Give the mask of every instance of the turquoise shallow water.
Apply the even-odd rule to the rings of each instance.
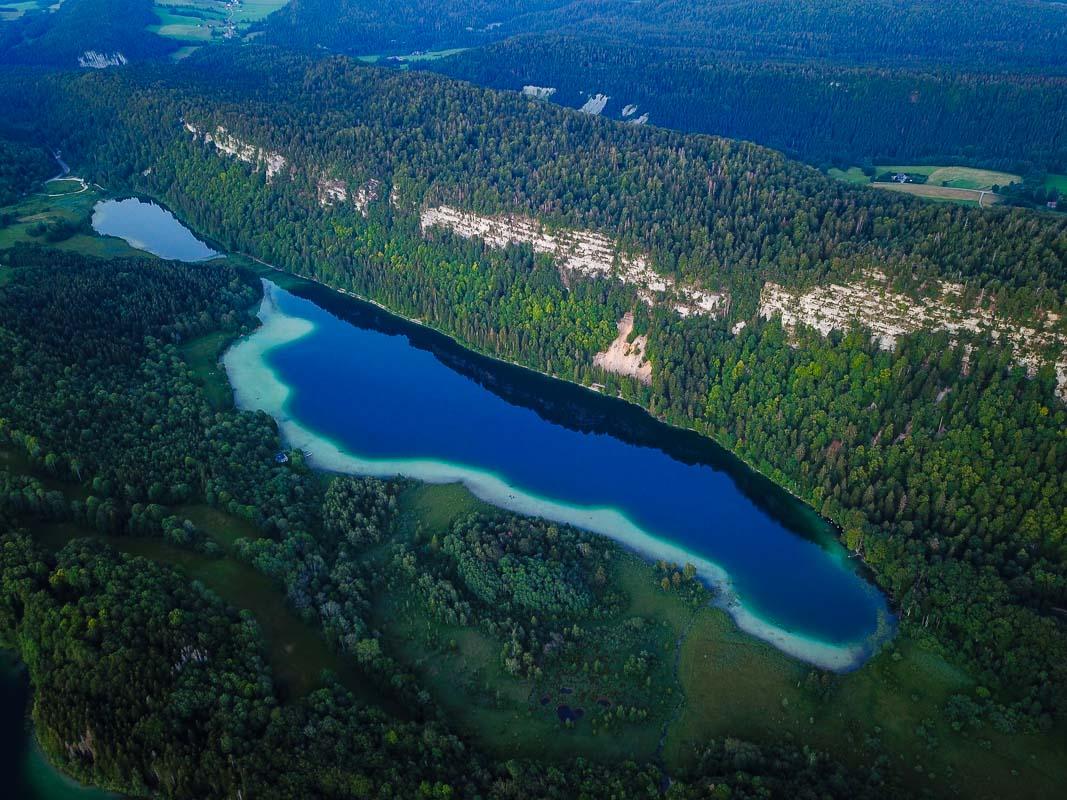
[[[707,440],[660,424],[638,409],[580,388],[476,356],[424,329],[399,321],[372,306],[316,288],[300,292],[314,298],[299,297],[265,281],[266,295],[260,314],[264,327],[226,354],[225,362],[240,405],[273,413],[291,443],[312,453],[312,462],[325,469],[381,475],[401,474],[428,481],[463,480],[477,495],[500,506],[576,524],[610,536],[650,557],[694,562],[702,577],[721,588],[721,600],[742,627],[796,656],[828,668],[843,670],[858,666],[893,629],[884,597],[862,576],[838,544],[831,528],[808,508]]]

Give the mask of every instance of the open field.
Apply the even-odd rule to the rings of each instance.
[[[951,167],[923,165],[880,165],[876,167],[877,173],[892,172],[901,172],[927,176],[927,185],[979,190],[988,189],[995,185],[1005,186],[1014,182],[1022,182],[1022,176],[1010,173],[965,167]]]
[[[869,184],[877,188],[900,192],[937,201],[956,202],[971,205],[986,207],[1002,201],[1002,197],[991,192],[982,192],[977,190],[933,185],[929,184],[904,184],[893,182],[877,182]]]
[[[1061,196],[1067,196],[1067,175],[1063,174],[1047,174],[1044,184],[1044,189],[1054,189],[1058,191]]]
[[[838,168],[832,168],[827,171],[829,176],[849,183],[865,185],[870,182],[869,177],[858,167],[853,166],[846,170],[842,170]]]
[[[13,20],[18,19],[28,12],[47,7],[47,4],[42,0],[20,0],[16,2],[0,2],[0,21]]]
[[[0,217],[7,217],[11,220],[5,225],[0,225],[0,252],[19,243],[31,243],[46,244],[60,250],[74,251],[102,257],[118,257],[144,254],[117,238],[97,236],[89,226],[93,206],[106,195],[91,184],[87,190],[66,193],[58,197],[49,197],[42,194],[29,195],[15,205],[0,209]],[[58,240],[49,241],[47,234],[39,232],[41,227],[52,228],[67,226],[70,235]],[[46,187],[56,184],[51,181]]]
[[[233,394],[224,369],[218,360],[232,338],[228,333],[220,331],[196,338],[182,344],[180,348],[183,357],[194,373],[194,378],[201,387],[208,401],[215,410],[222,410],[233,406]]]
[[[222,0],[156,0],[154,10],[161,23],[148,29],[162,36],[183,42],[206,43],[216,38],[223,38],[228,26],[233,23],[235,35],[240,35],[251,25],[284,6],[289,0],[245,0],[238,5],[230,6]]]

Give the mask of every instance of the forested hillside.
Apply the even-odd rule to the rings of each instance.
[[[896,0],[825,0],[797,3],[790,0],[755,0],[743,3],[725,3],[711,0],[632,3],[625,0],[545,0],[521,4],[508,0],[465,0],[443,3],[432,0],[396,0],[384,3],[367,0],[297,0],[264,22],[263,28],[276,45],[293,42],[355,55],[482,44],[487,36],[498,39],[525,33],[563,32],[612,37],[618,41],[675,48],[696,47],[726,56],[875,64],[934,63],[985,68],[1037,68],[1063,71],[1064,11],[1060,4],[1033,0],[992,0],[978,4],[957,0],[935,3],[902,4]]]
[[[153,10],[153,0],[65,0],[56,8],[0,23],[0,64],[21,64],[44,65],[66,69],[109,64],[115,65],[161,58],[176,49],[176,44],[147,30],[148,26],[158,24],[159,19]]]
[[[700,49],[658,48],[596,35],[548,35],[520,36],[419,66],[491,87],[518,91],[529,85],[552,90],[551,101],[579,108],[593,95],[603,93],[610,98],[602,114],[616,119],[755,141],[819,166],[871,163],[965,163],[1025,173],[1037,169],[1060,172],[1067,169],[1067,78],[1033,73],[985,73],[980,63],[962,73],[943,64],[901,68],[828,64],[822,61],[786,62],[724,59]]]
[[[573,380],[601,380],[671,421],[713,435],[842,525],[848,545],[862,553],[918,633],[938,641],[994,688],[1021,724],[1048,726],[1064,707],[1064,634],[1052,617],[1067,599],[1064,536],[1067,458],[1061,435],[1067,416],[1050,367],[1029,378],[1007,349],[978,334],[920,331],[886,352],[861,332],[823,337],[803,327],[790,334],[755,314],[767,280],[799,288],[882,270],[897,292],[939,298],[938,280],[963,279],[962,298],[989,303],[1003,318],[1063,319],[1067,235],[1064,221],[1014,210],[981,211],[930,205],[843,185],[758,146],[650,129],[627,128],[550,106],[437,78],[375,70],[340,58],[313,62],[259,49],[251,59],[217,51],[176,73],[97,75],[22,83],[18,102],[50,108],[48,133],[100,181],[154,194],[225,246],[366,296],[441,327],[470,345]],[[650,306],[625,282],[564,272],[526,247],[499,248],[420,226],[420,211],[444,202],[486,214],[518,211],[555,228],[589,228],[619,240],[621,253],[646,252],[658,272],[721,293],[723,310],[683,318],[652,297]],[[649,387],[596,370],[591,361],[614,334],[609,321],[629,306],[648,335],[653,378]]]
[[[656,616],[629,608],[634,585],[618,582],[626,561],[612,543],[581,531],[495,512],[433,514],[432,530],[409,518],[411,485],[356,478],[321,479],[300,463],[276,464],[277,433],[266,416],[211,406],[187,362],[188,346],[207,330],[231,336],[243,327],[255,281],[226,264],[196,266],[143,259],[106,261],[24,248],[3,253],[7,279],[0,289],[0,373],[17,398],[4,404],[0,443],[0,636],[25,659],[35,691],[34,723],[48,757],[79,778],[127,792],[172,797],[358,797],[615,798],[657,794],[663,772],[646,758],[607,765],[575,757],[575,752],[634,737],[654,742],[675,703],[672,663],[661,654],[667,633]],[[758,798],[768,791],[800,797],[890,797],[900,793],[897,775],[885,774],[877,747],[854,768],[813,749],[782,741],[763,746],[731,738],[703,740],[688,769],[675,771],[669,797],[682,800],[705,797],[708,783],[728,788],[731,797]],[[435,662],[454,666],[459,646],[448,638],[485,643],[444,680],[484,714],[516,704],[526,727],[541,727],[563,745],[554,761],[499,757],[486,739],[459,733],[414,666],[432,652]],[[278,582],[270,585],[339,652],[340,673],[309,676],[305,692],[285,691],[276,666],[307,656],[268,636],[273,620],[219,599],[244,597],[226,578],[243,558]],[[603,735],[573,739],[552,708],[533,713],[529,696],[564,684],[610,686],[619,706],[589,703],[586,722]],[[161,545],[170,516],[189,501],[209,504],[211,552],[174,535]],[[708,597],[680,573],[669,590],[655,588],[652,565],[641,565],[636,588],[693,613]],[[407,641],[416,641],[419,658],[405,659]],[[228,542],[219,525],[244,532]],[[487,675],[501,691],[486,691]]]

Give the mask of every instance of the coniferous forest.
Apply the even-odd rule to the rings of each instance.
[[[250,35],[199,45],[176,62],[150,2],[68,0],[56,10],[0,21],[0,610],[0,642],[26,665],[35,735],[50,762],[80,781],[138,797],[462,798],[1054,797],[1067,771],[1067,417],[1062,374],[1067,320],[1067,217],[1038,201],[978,208],[850,184],[824,174],[831,165],[903,163],[956,164],[1041,176],[1064,171],[1063,12],[1054,2],[921,3],[906,17],[881,0],[815,3],[575,3],[294,2],[250,28]],[[659,420],[713,439],[818,513],[888,601],[898,628],[879,653],[849,675],[810,667],[737,630],[691,564],[651,563],[590,532],[496,509],[459,487],[321,473],[284,440],[270,415],[237,409],[219,356],[256,327],[264,274],[309,297],[322,283],[434,328],[470,350],[631,401]],[[226,256],[197,265],[160,260],[96,236],[79,195],[153,198]],[[884,310],[949,308],[951,325],[916,324],[885,347],[877,323],[792,322],[767,310],[769,291],[804,297],[868,287]],[[582,271],[516,235],[503,242],[425,222],[441,206],[566,242],[581,231],[614,248],[606,272]],[[599,366],[628,313],[650,370],[646,381]],[[717,299],[708,313],[679,313],[670,289],[649,293],[625,275],[638,262],[667,287],[697,287]],[[575,111],[596,91],[634,103],[649,125]],[[75,68],[92,36],[130,62],[104,69]],[[555,88],[551,103],[516,91],[528,84]],[[80,185],[44,182],[63,167]]]

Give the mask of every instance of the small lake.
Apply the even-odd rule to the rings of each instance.
[[[297,295],[264,280],[265,296],[259,314],[263,326],[223,356],[239,407],[264,410],[276,418],[289,444],[311,453],[310,463],[325,470],[383,476],[401,475],[430,482],[462,482],[483,500],[520,513],[534,514],[604,534],[650,558],[693,563],[702,578],[719,588],[722,604],[744,630],[797,657],[829,669],[846,670],[860,665],[893,631],[894,623],[883,596],[861,575],[838,542],[832,528],[813,511],[705,438],[664,425],[629,404],[470,353],[441,335],[386,314],[375,307],[310,284]]]
[[[92,217],[92,227],[99,234],[121,238],[135,248],[147,251],[165,259],[194,262],[207,260],[221,255],[199,240],[166,209],[154,203],[134,198],[121,200],[104,200],[95,205]]]

